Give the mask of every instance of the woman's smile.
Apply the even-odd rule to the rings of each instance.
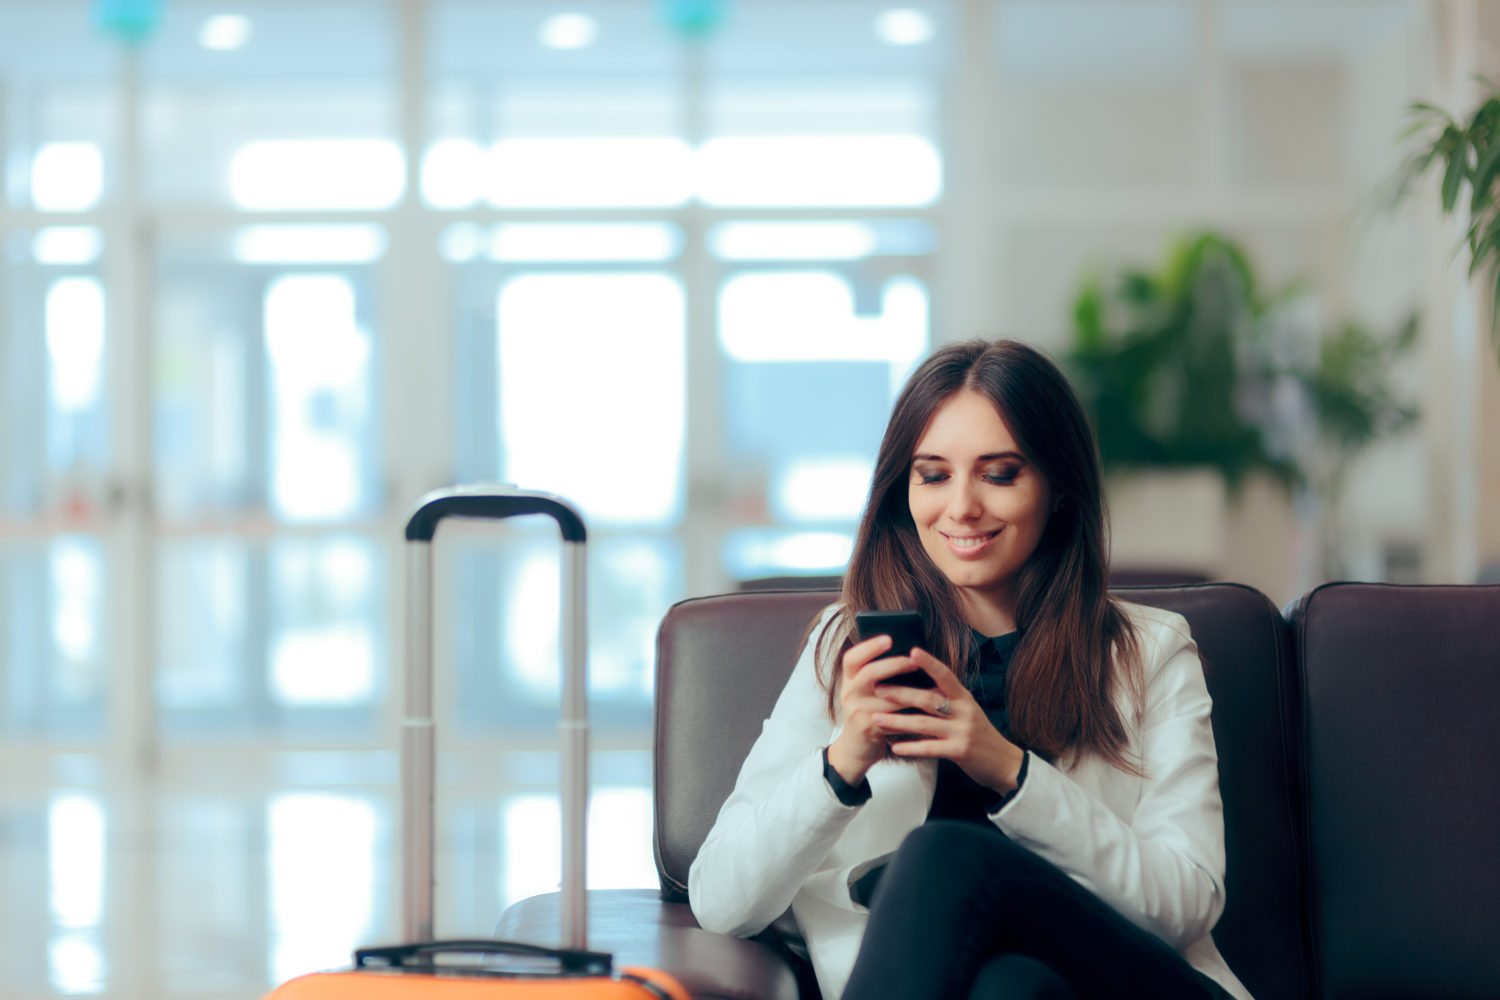
[[[961,533],[939,532],[947,541],[950,547],[960,558],[977,556],[986,545],[1000,534],[1000,528],[994,531],[979,533]]]
[[[922,546],[935,566],[960,590],[970,624],[991,635],[1013,629],[1017,576],[1034,552],[1044,532],[1051,507],[1051,491],[1044,477],[1021,449],[992,402],[974,391],[961,390],[936,409],[914,450],[907,503]]]

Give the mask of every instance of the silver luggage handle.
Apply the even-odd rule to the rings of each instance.
[[[403,940],[422,943],[433,940],[435,788],[435,738],[433,714],[433,598],[432,543],[440,522],[453,517],[495,520],[534,514],[548,515],[557,523],[563,539],[561,634],[563,691],[559,727],[562,740],[561,811],[563,839],[561,891],[563,946],[580,951],[587,950],[586,873],[585,869],[588,745],[586,682],[586,530],[580,513],[567,501],[554,495],[502,486],[466,486],[433,491],[420,499],[406,526],[408,600],[405,708],[402,724],[403,878]]]

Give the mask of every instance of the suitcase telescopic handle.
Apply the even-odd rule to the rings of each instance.
[[[563,542],[561,589],[562,709],[559,724],[562,741],[562,943],[568,950],[587,952],[586,874],[585,869],[588,739],[586,692],[586,530],[580,513],[567,501],[554,495],[502,486],[466,486],[433,491],[420,499],[406,527],[408,601],[405,707],[402,723],[403,869],[403,938],[417,942],[433,940],[435,741],[433,713],[433,590],[432,545],[439,524],[450,517],[495,520],[527,515],[547,515],[557,523]]]

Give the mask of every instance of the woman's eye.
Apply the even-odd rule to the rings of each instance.
[[[929,472],[917,471],[916,475],[920,483],[924,485],[942,483],[948,476],[942,472]]]
[[[1012,485],[1015,481],[1019,470],[1015,469],[1006,469],[995,472],[986,473],[983,478],[990,483],[998,485]]]

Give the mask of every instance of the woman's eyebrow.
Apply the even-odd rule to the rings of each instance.
[[[1024,463],[1028,461],[1021,453],[1013,451],[1005,451],[1003,452],[989,453],[978,456],[978,461],[985,462],[1001,460],[1010,460]],[[944,462],[948,460],[939,454],[914,454],[912,461],[932,461]]]

